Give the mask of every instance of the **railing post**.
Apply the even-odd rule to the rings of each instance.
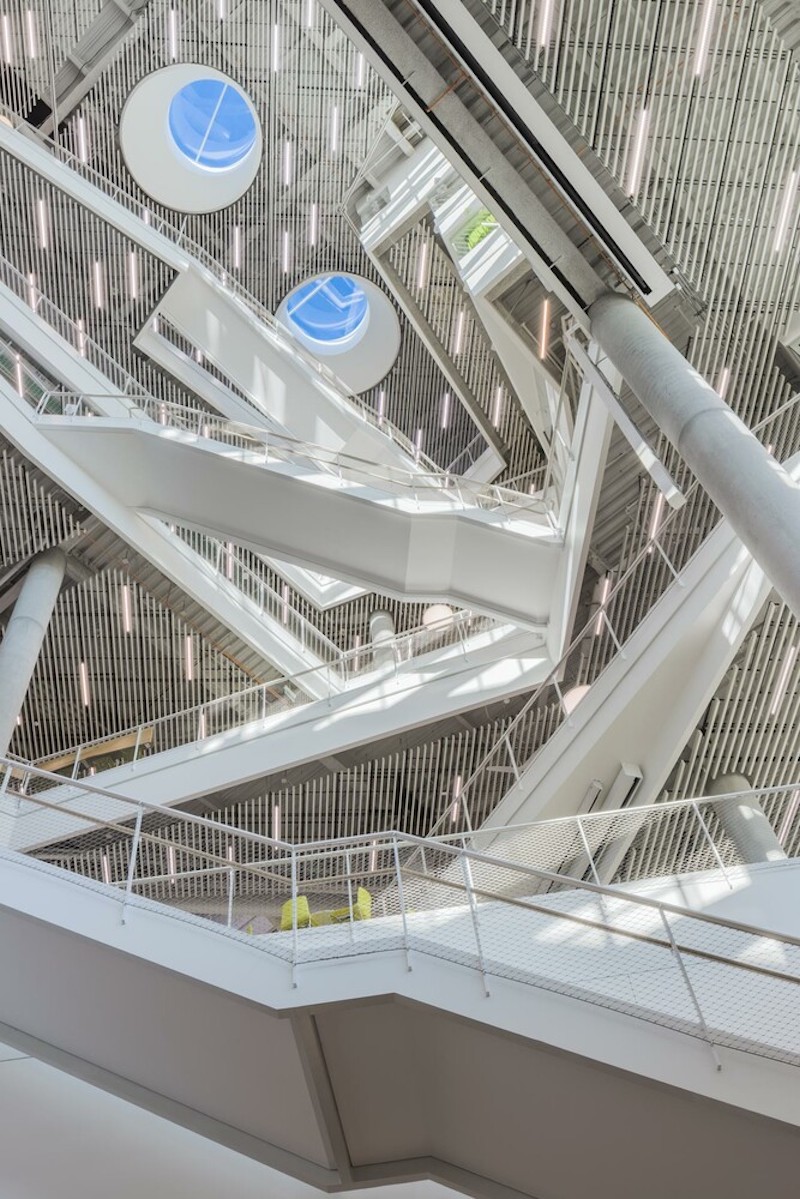
[[[733,890],[733,885],[721,856],[700,811],[699,807],[696,801],[692,801],[692,808],[700,824],[701,829],[710,848],[717,864],[730,890]]]
[[[672,953],[675,958],[698,1017],[698,1021],[715,1063],[717,1071],[721,1071],[722,1067],[721,1061],[702,1012],[700,1004],[688,973],[665,911],[660,907],[660,915],[669,940]]]
[[[509,756],[516,783],[518,784],[521,778],[521,774],[513,750],[508,732],[503,734],[502,740],[505,742]]]
[[[462,622],[457,616],[456,621],[456,628],[459,641],[461,645],[463,659],[466,660],[468,655],[467,642]]]
[[[292,987],[297,989],[298,941],[298,920],[297,901],[298,897],[297,878],[297,858],[296,847],[292,845],[291,854],[291,892],[292,914],[292,936],[293,940],[292,961]]]
[[[658,539],[659,534],[654,540],[654,544],[666,564],[675,581],[679,587],[685,587],[685,581],[681,576],[680,572],[675,568]]]
[[[581,819],[576,816],[575,820],[580,836],[589,864],[595,884],[600,885],[600,880]]]
[[[350,927],[349,931],[351,943],[354,939],[354,912],[351,864],[351,859],[350,850],[345,851],[345,865],[347,877],[348,902],[350,917],[349,923]]]
[[[605,610],[601,609],[601,615],[604,623],[611,637],[617,651],[622,659],[625,659],[626,657],[621,644],[616,635],[609,618]]]
[[[459,856],[466,889],[478,954],[479,967],[482,977],[486,997],[490,997],[487,974],[480,933],[477,905],[474,894],[471,872],[471,867],[465,852],[466,844],[463,838],[462,848],[459,852]]]
[[[140,725],[137,730],[136,738],[134,747],[133,762],[137,762],[141,745],[142,731],[142,726]]]
[[[233,919],[235,892],[235,870],[232,866],[228,873],[228,892],[227,915],[227,928],[232,928]],[[229,846],[227,855],[230,861],[233,861],[234,846]]]
[[[121,912],[121,924],[126,924],[126,907],[132,893],[141,836],[141,831],[143,815],[143,807],[141,803],[137,806],[137,812],[133,835],[125,890]]]
[[[571,713],[567,708],[564,702],[564,695],[557,679],[553,678],[553,683],[559,702],[565,717],[565,723],[572,728],[574,724]]]
[[[398,900],[400,906],[407,971],[410,972],[412,968],[410,957],[410,951],[406,908],[399,854],[399,849],[396,837],[392,837],[393,855],[397,879],[398,891]]]
[[[78,769],[80,761],[80,757],[82,746],[79,746],[76,752],[76,755],[71,774],[71,779],[76,781],[78,774]]]

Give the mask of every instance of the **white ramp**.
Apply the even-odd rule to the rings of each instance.
[[[528,511],[524,495],[519,505],[498,505],[493,511],[464,505],[453,490],[407,487],[404,495],[383,492],[379,477],[371,487],[290,463],[268,459],[149,422],[51,418],[39,423],[48,440],[131,510],[151,514],[237,542],[255,550],[381,591],[447,601],[529,626],[546,625],[552,608],[562,541],[542,515]]]
[[[115,888],[3,851],[0,875],[0,954],[25,966],[7,973],[0,995],[0,1031],[5,1042],[325,1191],[429,1176],[482,1199],[537,1199],[549,1195],[668,1199],[686,1191],[687,1161],[695,1193],[753,1199],[769,1176],[769,1199],[794,1198],[798,1105],[798,943],[631,897],[571,892],[529,903],[480,902],[474,910],[460,896],[443,905],[336,926],[249,935],[173,907],[125,896]],[[694,989],[688,989],[660,920],[667,916]]]

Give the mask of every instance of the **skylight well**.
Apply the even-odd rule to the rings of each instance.
[[[263,140],[259,118],[251,99],[235,80],[211,67],[192,63],[175,63],[145,76],[130,93],[120,118],[120,145],[128,167],[141,188],[157,203],[181,212],[214,212],[235,203],[253,183],[261,165]]]

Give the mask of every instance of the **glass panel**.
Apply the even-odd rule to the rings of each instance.
[[[211,170],[222,170],[237,166],[249,153],[255,144],[257,135],[256,121],[250,106],[242,92],[219,79],[200,79],[187,84],[174,96],[169,108],[169,128],[177,148],[190,161]]]

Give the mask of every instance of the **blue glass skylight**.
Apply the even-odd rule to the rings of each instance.
[[[289,297],[286,304],[286,315],[289,322],[308,338],[326,345],[332,345],[353,337],[362,327],[367,319],[369,304],[365,292],[356,280],[346,275],[328,275],[313,279],[299,286]]]
[[[229,169],[239,164],[251,151],[257,140],[257,127],[255,118],[249,103],[240,91],[223,80],[208,78],[190,82],[180,89],[172,99],[169,110],[169,129],[177,148],[192,163],[214,171]]]

